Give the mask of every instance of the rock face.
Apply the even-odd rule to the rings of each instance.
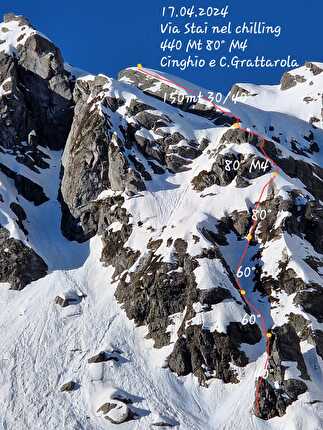
[[[257,406],[255,404],[255,412],[257,417],[267,420],[271,419],[271,418],[283,416],[286,412],[286,408],[297,399],[299,395],[303,394],[307,389],[306,385],[301,380],[290,379],[283,385],[281,389],[274,389],[270,383],[264,379],[260,379],[259,402]]]
[[[183,336],[178,339],[176,343],[173,351],[169,357],[168,362],[169,368],[180,376],[194,373],[198,378],[200,383],[204,384],[207,379],[205,372],[214,372],[214,376],[222,380],[226,383],[235,383],[239,382],[235,371],[231,368],[230,363],[240,367],[246,366],[249,362],[247,357],[240,349],[241,343],[255,344],[259,342],[261,337],[258,327],[250,326],[244,326],[232,323],[228,328],[228,336],[215,331],[211,333],[197,326],[191,326],[187,328]]]
[[[47,146],[52,149],[60,149],[64,147],[71,123],[73,112],[72,90],[73,84],[64,68],[63,59],[59,49],[45,37],[32,30],[32,27],[28,25],[24,19],[14,15],[7,15],[5,22],[13,24],[9,31],[21,33],[17,38],[16,53],[15,57],[9,55],[5,52],[1,52],[2,47],[0,44],[0,80],[5,82],[6,95],[0,99],[0,113],[4,126],[0,126],[0,143],[12,151],[23,141],[27,142],[31,151],[38,145]],[[35,149],[35,158],[41,158],[41,154]]]
[[[239,348],[241,343],[256,344],[261,338],[258,326],[243,326],[239,324],[233,324],[228,327],[228,334],[226,335],[215,332],[211,333],[200,326],[185,326],[195,316],[194,302],[198,302],[207,307],[220,302],[224,298],[231,300],[234,299],[226,289],[223,294],[214,290],[207,293],[197,289],[194,271],[199,265],[198,259],[193,259],[186,253],[187,243],[178,238],[174,243],[174,264],[164,263],[157,252],[152,252],[141,259],[138,264],[135,272],[131,273],[127,283],[125,275],[119,282],[116,293],[116,297],[123,305],[129,318],[134,320],[138,325],[148,324],[149,336],[154,339],[156,347],[162,347],[169,343],[170,336],[166,329],[170,323],[170,316],[180,312],[184,312],[184,318],[179,331],[180,335],[168,360],[168,365],[170,369],[179,375],[186,375],[193,372],[203,385],[207,379],[206,373],[210,372],[225,382],[237,382],[236,374],[230,367],[230,362],[243,367],[248,363],[247,357]],[[198,258],[216,259],[214,251],[209,250]]]
[[[87,212],[87,205],[93,202],[103,190],[109,188],[114,191],[125,191],[130,194],[143,190],[145,186],[139,173],[130,167],[130,163],[125,155],[120,136],[114,131],[111,119],[118,116],[115,110],[114,100],[105,95],[102,88],[110,83],[108,78],[98,77],[92,81],[77,84],[74,92],[76,103],[74,120],[65,150],[63,166],[64,171],[61,189],[62,199],[74,218],[86,217]],[[86,239],[95,233],[95,228],[86,232]],[[88,98],[92,99],[90,103],[85,103]],[[85,229],[85,222],[81,223]]]
[[[257,382],[256,394],[254,406],[255,413],[259,417],[267,420],[276,416],[283,416],[286,412],[286,408],[296,400],[299,396],[307,391],[307,386],[304,380],[310,380],[302,353],[300,347],[300,340],[292,324],[286,324],[273,330],[273,339],[270,346],[271,350],[268,368],[268,379],[259,378]],[[290,365],[293,361],[300,373],[300,379],[286,377],[285,373]]]
[[[149,75],[145,74],[136,68],[128,68],[119,72],[118,77],[118,81],[129,83],[136,86],[145,93],[164,101],[184,111],[191,112],[197,115],[205,117],[213,121],[215,124],[220,125],[224,124],[231,125],[234,121],[231,116],[225,114],[220,110],[216,108],[212,101],[212,97],[209,97],[209,102],[207,92],[197,92],[186,94],[178,90],[171,82],[168,82],[164,79],[161,83],[160,81],[153,72]]]
[[[74,98],[76,104],[74,119],[64,152],[63,163],[63,176],[61,188],[61,198],[64,215],[61,226],[67,236],[81,241],[89,238],[98,230],[93,221],[94,211],[88,209],[106,188],[116,192],[124,192],[128,195],[134,195],[146,189],[145,183],[152,180],[152,175],[163,174],[166,168],[169,172],[179,172],[187,170],[194,159],[201,154],[200,143],[177,132],[172,132],[173,121],[159,112],[155,108],[134,99],[126,107],[124,98],[116,96],[113,82],[108,78],[99,76],[92,79],[78,80],[75,87]],[[77,229],[79,221],[83,232]],[[126,109],[126,115],[119,114]],[[156,140],[153,136],[158,136]]]
[[[286,72],[283,76],[281,80],[281,90],[287,90],[295,86],[299,83],[303,83],[307,80],[304,76],[304,75],[293,72]],[[305,68],[309,70],[313,76],[315,76],[323,72],[323,68],[319,64],[311,62],[306,62],[305,64]]]
[[[23,289],[26,285],[43,277],[47,274],[47,265],[33,250],[22,243],[21,241],[11,238],[8,231],[4,228],[0,226],[0,249],[1,253],[0,274],[0,282],[8,282],[10,285],[10,289],[19,290]]]
[[[66,235],[77,240],[84,240],[99,232],[103,243],[102,260],[106,266],[111,265],[115,268],[113,278],[118,281],[116,298],[122,304],[129,318],[134,320],[137,325],[148,325],[149,333],[158,348],[167,345],[171,339],[167,330],[171,315],[187,310],[183,323],[194,317],[193,303],[199,300],[194,274],[199,258],[215,259],[219,251],[209,250],[194,259],[186,252],[188,244],[179,237],[172,243],[174,263],[164,262],[158,250],[164,240],[152,241],[147,244],[148,252],[139,259],[140,253],[125,244],[135,229],[131,222],[131,215],[123,208],[124,198],[117,197],[115,193],[124,192],[129,195],[138,195],[158,172],[154,169],[148,173],[146,160],[153,159],[156,164],[174,172],[180,171],[200,154],[196,144],[177,132],[173,133],[166,130],[174,123],[171,118],[158,112],[156,108],[132,99],[129,105],[122,97],[115,98],[112,82],[104,77],[78,81],[74,90],[75,108],[75,117],[64,154],[63,163],[64,169],[61,189],[64,212],[62,227]],[[203,366],[227,382],[236,380],[235,373],[230,369],[229,360],[244,367],[249,361],[239,349],[241,342],[255,344],[261,339],[258,327],[241,326],[236,341],[232,342],[229,336],[215,336],[213,340],[202,340],[208,335],[200,326],[197,333],[191,336],[185,347],[186,353],[173,353],[169,359],[169,367],[180,375],[194,371],[202,383],[206,378]],[[227,344],[225,357],[219,365],[220,358],[214,350],[225,340]],[[153,143],[147,133],[152,130],[159,136]],[[106,189],[114,191],[114,197],[103,197]],[[181,340],[177,341],[174,351],[181,351]],[[126,121],[119,114],[120,109],[127,112]],[[74,227],[78,222],[83,230],[77,232]],[[120,224],[116,230],[108,227],[115,223]],[[134,271],[127,272],[136,262],[137,266]],[[207,354],[214,358],[203,358]],[[209,306],[213,303],[210,295]],[[118,126],[122,133],[116,132]],[[206,297],[203,304],[207,305]]]

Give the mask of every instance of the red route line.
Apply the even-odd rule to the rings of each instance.
[[[259,314],[261,331],[266,340],[266,346],[265,351],[266,355],[264,367],[264,371],[266,374],[268,368],[270,353],[270,337],[268,337],[269,332],[267,330],[264,316],[245,296],[246,292],[242,288],[240,284],[240,280],[237,276],[237,273],[243,262],[247,254],[252,238],[257,226],[258,220],[254,219],[247,236],[247,242],[240,257],[235,276],[236,283],[243,299],[250,309],[255,313],[257,318]],[[239,129],[247,132],[248,134],[253,135],[262,140],[259,146],[260,150],[264,156],[271,164],[274,168],[273,176],[266,182],[262,188],[259,196],[255,205],[255,209],[258,209],[265,191],[271,184],[279,173],[280,169],[274,161],[269,157],[264,148],[266,138],[257,132],[240,127]],[[197,92],[180,84],[156,73],[137,67],[138,71],[144,74],[178,87],[192,94],[196,94]],[[260,389],[265,377],[258,377],[256,388],[255,400],[256,412],[257,414],[259,411],[260,393]],[[212,104],[216,109],[230,117],[234,118],[237,122],[241,122],[240,118],[220,107],[204,95],[202,98]]]

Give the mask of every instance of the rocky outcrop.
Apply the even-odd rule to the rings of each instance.
[[[285,415],[287,407],[297,400],[298,396],[307,391],[307,384],[303,381],[309,379],[304,359],[300,349],[300,340],[292,324],[285,324],[272,330],[273,338],[270,347],[270,353],[268,367],[268,379],[259,378],[257,382],[256,395],[254,409],[257,416],[266,420],[278,416]],[[290,378],[285,376],[286,371],[291,363],[295,363],[302,379]]]
[[[17,44],[15,57],[0,52],[0,81],[6,81],[8,86],[6,94],[0,99],[0,112],[2,120],[0,128],[0,145],[12,151],[21,146],[21,142],[25,142],[29,149],[29,155],[35,159],[35,163],[45,167],[44,155],[37,149],[37,145],[46,146],[52,149],[60,149],[64,147],[72,120],[73,110],[72,90],[73,84],[64,68],[64,62],[59,49],[46,38],[35,31],[27,32],[26,25],[31,28],[24,18],[10,14],[6,16],[6,22],[13,21],[17,22],[17,31],[21,32],[22,39],[25,34],[29,34],[25,41]]]
[[[181,376],[193,373],[197,376],[201,385],[205,383],[211,374],[227,383],[237,383],[238,379],[237,375],[231,364],[241,367],[248,365],[248,359],[244,352],[239,349],[242,343],[255,344],[259,342],[261,338],[261,333],[257,326],[248,325],[244,326],[239,323],[230,323],[227,329],[227,334],[219,333],[216,331],[211,332],[202,328],[201,326],[192,325],[186,328],[182,336],[176,342],[173,350],[168,359],[168,365],[170,369]]]
[[[18,194],[22,195],[25,199],[31,202],[36,206],[38,206],[44,203],[49,200],[45,194],[41,186],[32,181],[28,178],[20,174],[13,171],[6,166],[0,163],[0,172],[4,173],[8,177],[13,180]]]
[[[100,363],[109,361],[113,360],[112,361],[118,362],[119,360],[118,355],[119,357],[119,351],[114,351],[114,350],[110,352],[102,351],[97,354],[93,356],[88,359],[88,363]]]
[[[199,263],[184,253],[179,255],[175,250],[173,255],[177,262],[171,263],[164,262],[157,252],[150,251],[139,260],[136,271],[125,275],[121,279],[117,288],[116,295],[117,299],[122,303],[129,319],[134,319],[135,323],[139,325],[147,325],[149,329],[150,335],[155,341],[155,347],[161,347],[169,343],[170,337],[167,328],[170,322],[169,316],[178,312],[183,312],[186,306],[192,306],[192,304],[197,298],[197,293],[193,271]]]
[[[199,266],[199,259],[190,257],[186,252],[187,243],[181,239],[177,239],[174,244],[174,263],[164,263],[158,251],[149,253],[141,258],[135,272],[126,273],[121,279],[116,290],[116,297],[123,305],[128,317],[133,320],[139,325],[147,325],[149,330],[149,336],[155,340],[155,347],[161,347],[168,344],[170,340],[170,335],[167,329],[171,321],[171,315],[183,312],[183,319],[173,351],[170,355],[168,361],[169,368],[180,376],[193,372],[198,378],[201,384],[206,383],[208,372],[213,373],[225,382],[236,382],[235,372],[230,368],[230,362],[243,367],[249,362],[246,356],[239,348],[241,343],[255,344],[260,341],[261,335],[257,326],[236,324],[232,323],[228,328],[228,334],[222,334],[208,331],[197,325],[186,326],[186,322],[194,317],[193,303],[201,301],[207,311],[208,307],[221,301],[222,297],[233,300],[228,290],[222,291],[214,289],[207,292],[197,290],[194,271]],[[210,249],[200,258],[216,258],[216,253]]]
[[[210,171],[202,170],[198,175],[193,178],[192,183],[194,189],[198,191],[202,191],[213,185],[225,186],[236,180],[236,187],[243,188],[250,185],[249,180],[257,178],[269,172],[272,168],[268,160],[260,156],[253,154],[240,154],[235,151],[231,153],[230,148],[233,144],[242,145],[247,143],[257,147],[260,153],[260,141],[255,135],[241,129],[228,129],[221,137],[217,150],[211,155],[215,160],[211,167]]]
[[[311,164],[303,160],[294,158],[290,156],[287,158],[283,158],[273,142],[266,141],[266,152],[273,160],[286,174],[292,178],[298,178],[304,184],[306,189],[316,198],[322,200],[323,196],[322,188],[323,174],[323,169],[319,165],[312,163]]]
[[[144,71],[134,68],[129,68],[120,71],[118,75],[118,80],[122,82],[130,83],[140,89],[145,93],[149,95],[165,102],[184,111],[191,112],[197,115],[205,117],[209,119],[217,125],[232,125],[235,121],[231,115],[226,115],[223,111],[217,109],[212,99],[206,91],[205,94],[198,91],[194,93],[178,90],[178,88],[166,80],[161,81],[152,75],[145,74]]]
[[[268,420],[275,417],[279,417],[284,415],[288,406],[298,399],[298,396],[304,393],[307,389],[306,384],[299,380],[294,379],[290,379],[283,384],[281,389],[276,389],[266,380],[260,377],[257,382],[259,385],[259,389],[257,397],[257,401],[254,405],[254,411],[256,416],[265,420]]]
[[[9,232],[4,228],[0,226],[0,251],[1,255],[0,270],[0,282],[6,282],[10,284],[10,288],[16,290],[20,290],[26,287],[26,285],[43,277],[47,274],[47,265],[31,248],[26,246],[19,240],[10,237]]]
[[[243,87],[243,84],[235,84],[231,89],[230,94],[230,98],[233,100],[237,99],[235,98],[240,98],[252,96],[256,96],[258,94],[256,93],[251,93],[250,91]]]
[[[115,107],[114,103],[101,88],[109,83],[108,78],[99,77],[85,85],[81,80],[76,86],[74,95],[76,100],[75,115],[63,158],[63,176],[61,188],[61,193],[64,214],[62,222],[63,231],[70,231],[71,218],[75,220],[76,225],[80,218],[82,227],[85,232],[84,237],[86,239],[96,233],[97,225],[89,226],[89,219],[97,216],[95,210],[96,206],[95,201],[102,191],[109,189],[116,191],[125,191],[132,194],[145,189],[144,183],[139,173],[131,167],[128,159],[125,155],[126,144],[117,134],[109,118],[113,116]],[[91,102],[86,103],[87,97],[91,97]]]
[[[67,236],[81,241],[90,238],[97,230],[94,219],[99,217],[95,212],[96,200],[103,191],[108,189],[117,192],[124,192],[129,195],[134,195],[146,189],[145,181],[151,181],[154,174],[161,174],[165,171],[160,165],[173,172],[186,170],[194,158],[201,154],[200,143],[186,137],[177,131],[171,131],[172,120],[147,104],[132,100],[126,108],[127,113],[123,118],[119,112],[120,108],[125,109],[125,102],[121,97],[117,98],[114,94],[112,80],[103,76],[99,76],[92,79],[78,80],[74,89],[75,115],[64,153],[61,190],[60,198],[63,212],[62,229]],[[158,138],[148,135],[151,130]]]
[[[231,183],[235,179],[238,188],[243,188],[249,186],[250,184],[249,180],[254,179],[268,173],[271,169],[270,165],[264,158],[251,155],[245,158],[241,155],[238,155],[228,152],[224,154],[221,153],[217,155],[210,171],[201,171],[192,181],[193,188],[198,191],[203,191],[210,186],[215,185],[225,186]],[[238,169],[236,166],[238,164]]]
[[[298,82],[299,83],[303,83],[307,81],[306,80],[303,76],[297,75],[292,74],[288,72],[286,72],[283,76],[280,83],[281,84],[280,88],[284,91],[296,86]]]
[[[308,80],[302,75],[294,72],[294,71],[284,72],[280,83],[281,85],[280,89],[284,91],[296,86],[297,84],[306,82]],[[312,74],[314,76],[318,75],[318,74],[322,73],[323,69],[322,68],[319,64],[312,62],[305,62],[304,67],[309,70]]]
[[[323,323],[323,291],[321,286],[317,284],[310,284],[306,290],[298,291],[294,299],[294,303],[300,306],[306,312],[315,317],[318,322]]]

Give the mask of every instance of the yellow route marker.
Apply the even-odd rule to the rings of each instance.
[[[241,127],[241,123],[239,122],[234,123],[231,127],[232,128],[237,129]]]
[[[246,295],[246,291],[243,289],[241,289],[240,292],[241,295],[244,296]]]
[[[266,336],[268,337],[266,338],[271,338],[272,337],[272,333],[271,332],[267,332]]]
[[[253,237],[252,233],[249,233],[246,238],[249,242],[251,241]]]
[[[143,67],[141,63],[138,63],[137,66],[138,69],[142,69]]]
[[[279,175],[278,172],[273,172],[272,175],[273,177],[277,177]]]

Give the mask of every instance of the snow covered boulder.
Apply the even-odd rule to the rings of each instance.
[[[133,418],[133,414],[130,410],[127,405],[114,399],[112,403],[108,402],[103,404],[97,411],[97,412],[102,414],[104,418],[114,424],[120,424],[128,421]]]
[[[153,421],[150,426],[151,429],[157,428],[171,428],[177,426],[179,423],[175,420],[174,419],[158,413],[155,413],[153,416]]]
[[[120,359],[120,351],[116,350],[109,351],[111,352],[102,351],[88,359],[88,363],[100,363],[109,361],[113,361],[118,362]]]
[[[67,292],[61,293],[57,296],[55,298],[54,303],[62,307],[66,307],[70,305],[77,304],[79,304],[84,297],[86,297],[82,292],[73,290],[68,290]]]

